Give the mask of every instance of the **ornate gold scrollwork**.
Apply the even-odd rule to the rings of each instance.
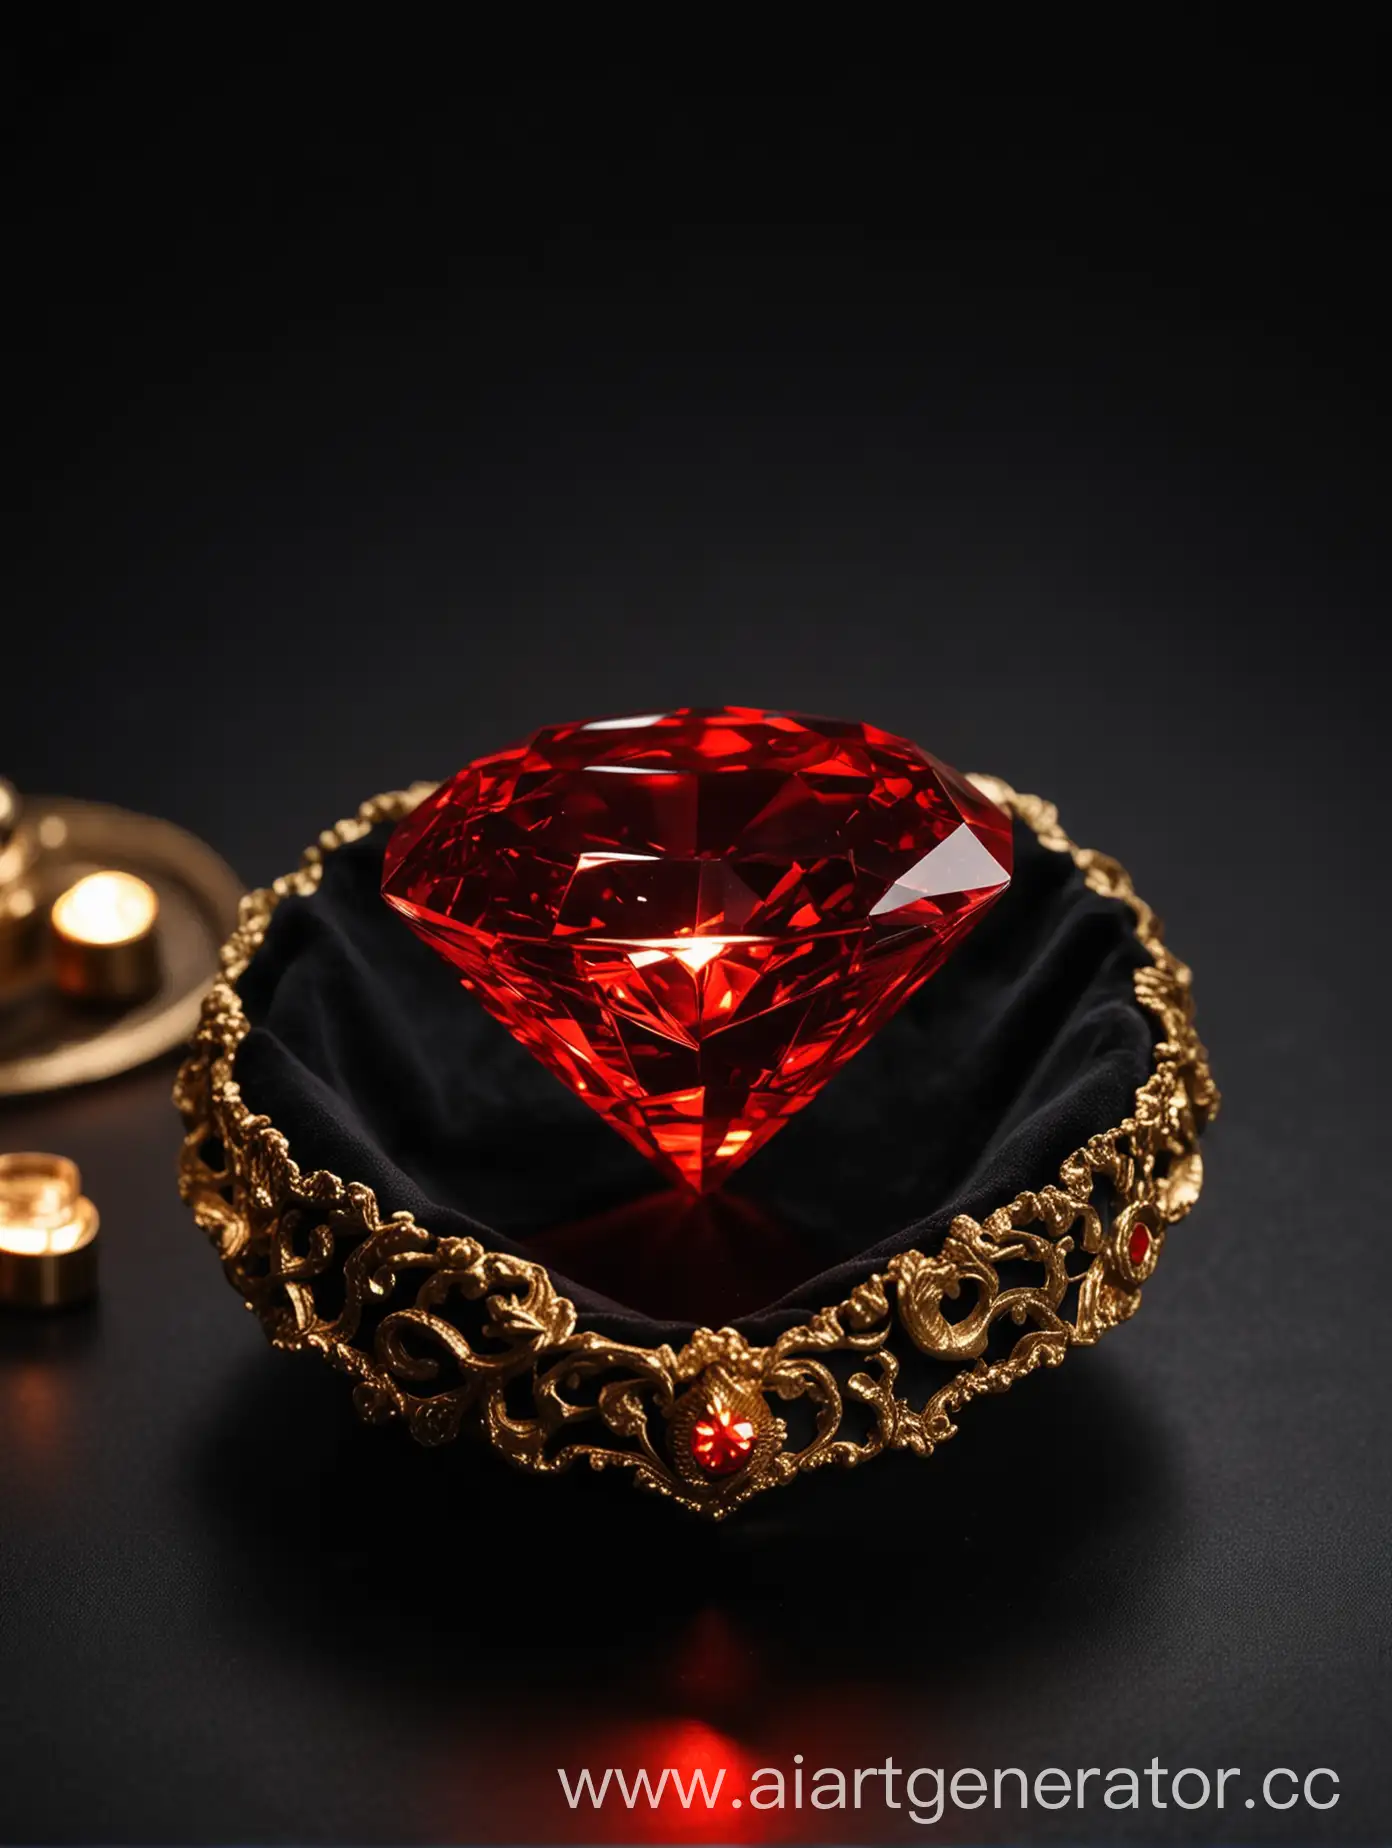
[[[1047,848],[1071,855],[1091,889],[1128,906],[1150,962],[1135,974],[1136,999],[1160,1024],[1152,1074],[1137,1093],[1133,1114],[1067,1158],[1055,1183],[1021,1194],[980,1221],[956,1217],[937,1252],[900,1252],[847,1297],[760,1348],[732,1329],[698,1329],[680,1349],[621,1344],[585,1328],[543,1265],[422,1229],[405,1212],[382,1218],[372,1190],[323,1171],[303,1173],[275,1125],[247,1109],[235,1078],[235,1053],[249,1027],[235,985],[262,941],[280,899],[317,889],[325,855],[411,810],[429,785],[376,798],[320,837],[297,871],[246,897],[174,1093],[186,1127],[180,1167],[180,1191],[218,1251],[227,1277],[279,1348],[316,1352],[349,1377],[365,1420],[403,1423],[421,1444],[437,1445],[472,1429],[519,1467],[554,1474],[576,1463],[627,1470],[635,1482],[701,1514],[720,1519],[754,1495],[822,1465],[853,1466],[892,1448],[926,1455],[955,1433],[960,1408],[1093,1341],[1134,1312],[1164,1244],[1165,1229],[1188,1213],[1203,1184],[1197,1138],[1220,1102],[1193,1021],[1189,970],[1164,946],[1159,922],[1116,861],[1070,842],[1052,805],[980,776],[985,792],[1030,825]],[[692,1448],[698,1423],[723,1411],[753,1433],[738,1468],[709,1472]],[[916,1359],[946,1377],[917,1396],[902,1387],[904,1371]]]

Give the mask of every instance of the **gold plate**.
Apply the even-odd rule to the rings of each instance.
[[[170,822],[105,805],[62,798],[28,797],[24,813],[41,846],[36,872],[53,893],[96,868],[133,872],[154,887],[159,901],[161,966],[159,989],[146,1001],[117,1015],[64,998],[49,983],[34,983],[25,991],[0,1002],[0,1097],[50,1091],[106,1078],[143,1064],[187,1040],[197,1024],[202,1000],[217,970],[219,945],[236,926],[242,886],[230,867],[203,842]]]

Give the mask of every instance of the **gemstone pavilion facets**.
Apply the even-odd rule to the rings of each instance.
[[[545,728],[522,746],[470,763],[401,822],[386,848],[383,894],[525,1046],[661,1169],[700,1190],[716,1186],[802,1108],[952,950],[1009,883],[1012,853],[1010,820],[966,779],[905,741],[870,726],[724,707]]]

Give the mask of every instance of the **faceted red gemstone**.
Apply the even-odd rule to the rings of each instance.
[[[695,1422],[691,1434],[691,1451],[697,1462],[711,1475],[730,1474],[742,1467],[754,1447],[755,1431],[753,1422],[726,1409],[715,1409],[710,1415]]]
[[[383,894],[525,1046],[659,1167],[700,1190],[714,1187],[797,1113],[941,962],[1010,883],[1010,820],[962,776],[904,741],[870,726],[727,708],[563,725],[462,769],[401,823],[386,848]]]
[[[1150,1250],[1151,1238],[1148,1229],[1142,1224],[1137,1224],[1131,1233],[1128,1245],[1128,1253],[1131,1264],[1138,1267],[1144,1263]]]

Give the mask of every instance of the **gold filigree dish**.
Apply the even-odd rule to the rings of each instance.
[[[317,1353],[353,1381],[357,1409],[370,1423],[401,1422],[420,1443],[438,1446],[469,1429],[523,1469],[557,1474],[576,1462],[628,1471],[635,1483],[718,1520],[754,1496],[822,1465],[852,1466],[895,1448],[926,1456],[954,1433],[961,1408],[1098,1339],[1134,1312],[1172,1226],[1194,1205],[1203,1179],[1197,1140],[1220,1101],[1194,1027],[1189,970],[1164,946],[1159,921],[1115,860],[1069,841],[1051,804],[983,776],[978,786],[1033,829],[1046,849],[1071,855],[1091,890],[1128,906],[1150,962],[1134,974],[1136,1000],[1159,1023],[1152,1074],[1136,1094],[1133,1113],[1068,1157],[1057,1174],[978,1220],[958,1215],[937,1252],[899,1252],[843,1299],[759,1348],[733,1328],[697,1329],[682,1347],[623,1344],[588,1328],[542,1264],[420,1228],[406,1212],[383,1217],[371,1188],[323,1171],[302,1173],[282,1132],[246,1106],[235,1077],[235,1054],[249,1027],[236,987],[283,897],[315,893],[327,854],[408,813],[431,785],[377,797],[320,837],[297,871],[246,897],[175,1090],[186,1129],[180,1165],[180,1191],[218,1251],[227,1277],[279,1349]],[[703,1469],[691,1442],[696,1423],[724,1410],[750,1422],[754,1435],[742,1467],[714,1476]]]

